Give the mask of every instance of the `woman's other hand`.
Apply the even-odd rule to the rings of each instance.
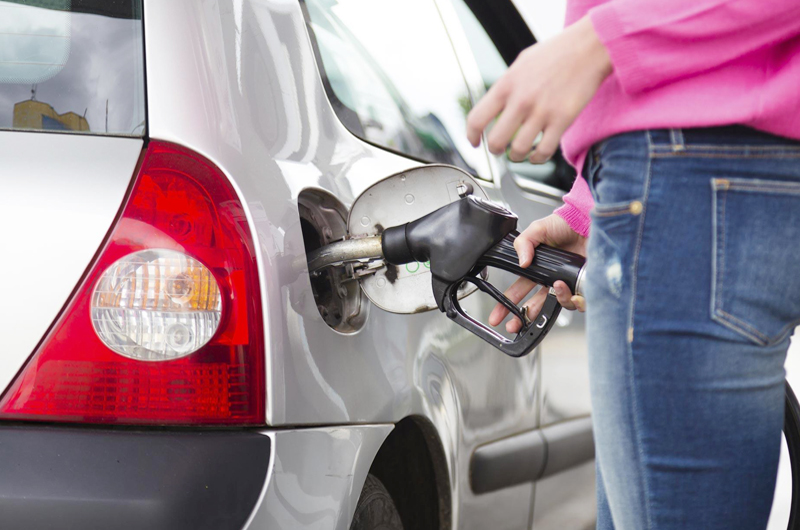
[[[514,245],[519,257],[519,263],[521,267],[526,268],[531,264],[535,251],[535,247],[542,243],[585,256],[587,239],[572,230],[564,219],[554,213],[544,218],[533,222],[516,238]],[[553,285],[559,302],[564,308],[572,310],[585,311],[585,302],[582,296],[574,295],[563,281],[558,281]],[[504,293],[512,302],[517,304],[526,297],[536,284],[527,278],[520,278]],[[549,289],[542,289],[525,303],[529,315],[537,315],[541,309]],[[498,326],[508,314],[508,310],[498,303],[489,317],[489,325]],[[521,327],[520,319],[514,318],[506,324],[507,332],[517,333]]]
[[[598,37],[588,17],[584,17],[552,39],[523,50],[508,70],[491,88],[467,116],[467,136],[473,146],[479,145],[484,130],[495,117],[500,116],[487,138],[488,148],[495,156],[503,153],[510,144],[509,158],[519,162],[530,154],[531,162],[542,163],[549,159],[557,149],[562,135],[592,98],[603,81],[613,70],[607,50]],[[539,133],[544,134],[534,150],[533,145]]]

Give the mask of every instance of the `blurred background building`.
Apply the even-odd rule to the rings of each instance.
[[[84,131],[89,131],[90,127],[86,118],[71,111],[59,115],[51,105],[33,99],[15,103],[13,113],[13,128],[18,129],[55,130]]]

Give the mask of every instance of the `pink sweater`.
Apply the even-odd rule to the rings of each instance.
[[[566,24],[571,24],[588,14],[600,39],[609,51],[614,71],[562,138],[562,147],[567,160],[580,171],[588,150],[594,143],[617,133],[655,128],[696,127],[741,124],[783,136],[800,139],[800,0],[568,0]],[[576,232],[587,235],[590,227],[589,212],[594,203],[586,183],[580,176],[564,199],[565,205],[557,210]]]

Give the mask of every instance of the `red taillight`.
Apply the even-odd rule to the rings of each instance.
[[[242,205],[226,177],[210,161],[180,146],[151,140],[123,211],[90,271],[47,336],[0,401],[0,417],[9,419],[130,424],[264,424],[265,393],[261,303],[254,245]],[[92,295],[102,275],[119,260],[137,252],[158,248],[168,258],[180,257],[196,270],[206,267],[219,287],[212,294],[221,298],[220,316],[210,339],[195,352],[162,360],[151,357],[115,353],[99,338],[92,324]],[[207,270],[204,285],[210,284]]]

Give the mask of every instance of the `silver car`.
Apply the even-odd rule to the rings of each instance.
[[[0,0],[0,233],[2,237],[0,327],[0,465],[0,525],[4,529],[106,528],[189,529],[409,529],[591,528],[594,523],[594,467],[582,316],[564,313],[540,349],[521,359],[507,357],[436,311],[417,312],[430,296],[430,273],[419,263],[392,271],[375,263],[344,263],[309,274],[308,254],[385,218],[399,207],[410,218],[430,213],[430,198],[453,191],[435,172],[453,175],[518,213],[522,225],[551,213],[574,177],[559,155],[545,165],[515,164],[467,144],[465,114],[533,36],[508,0]],[[470,313],[485,320],[494,301],[477,292],[461,302]],[[491,270],[490,280],[502,290],[514,279]]]

